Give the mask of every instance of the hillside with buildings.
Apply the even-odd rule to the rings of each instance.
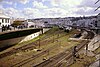
[[[99,63],[99,57],[100,51],[99,46],[100,48],[100,13],[96,16],[80,17],[76,17],[58,18],[47,18],[29,19],[17,19],[13,20],[13,23],[8,26],[11,26],[12,28],[10,31],[8,30],[1,32],[0,36],[1,35],[5,36],[7,35],[5,34],[14,33],[18,33],[14,35],[11,34],[6,36],[10,39],[5,40],[0,41],[2,42],[4,41],[5,43],[9,42],[13,43],[17,41],[19,41],[19,42],[10,47],[6,48],[6,49],[1,51],[0,54],[0,66],[3,67],[20,67],[18,66],[29,67],[33,66],[36,67],[49,67],[53,66],[58,67],[59,65],[62,67],[68,67],[66,66],[75,67],[73,66],[81,67],[90,66],[88,67],[95,66],[93,65],[99,66],[98,61]],[[2,20],[1,23],[1,27],[2,29],[2,25],[7,26],[6,18],[8,22],[8,17],[6,17],[4,19],[3,15],[0,19]],[[30,34],[28,33],[34,31],[37,29],[43,30]],[[14,36],[20,36],[15,38],[10,38],[10,37]],[[25,36],[23,37],[21,37],[23,34],[23,32]],[[26,36],[25,34],[29,34],[29,35]],[[16,32],[19,31],[20,33]],[[22,33],[20,32],[23,31]],[[0,45],[2,45],[1,43]],[[11,45],[10,43],[9,45]],[[2,22],[3,21],[5,22]],[[17,26],[14,26],[15,25]],[[27,32],[24,32],[25,31]],[[44,31],[46,32],[43,32]],[[14,42],[11,42],[12,41]],[[13,62],[15,63],[12,63]],[[4,63],[6,64],[3,64]]]

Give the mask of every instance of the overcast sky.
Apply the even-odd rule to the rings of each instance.
[[[62,17],[81,16],[97,15],[100,11],[100,9],[99,9],[95,12],[94,10],[99,6],[100,2],[96,4],[93,4],[98,0],[0,0],[0,12],[2,11],[3,13],[11,17],[20,18],[49,18]]]

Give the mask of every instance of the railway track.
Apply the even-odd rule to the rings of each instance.
[[[67,50],[63,52],[62,53],[57,55],[57,56],[52,57],[45,61],[37,65],[33,66],[34,67],[50,67],[54,66],[55,67],[60,64],[61,64],[62,61],[66,59],[67,60],[73,56],[72,51],[69,51]],[[77,52],[81,50],[85,45],[89,43],[89,41],[85,41],[81,43],[81,44],[77,46],[76,50]],[[93,38],[93,34],[91,34],[90,31],[86,38],[88,39],[92,39]],[[67,52],[67,53],[66,54],[66,52]]]
[[[89,31],[87,31],[88,33],[88,35],[84,38],[88,39],[92,39],[94,36],[93,32]],[[82,46],[84,48],[87,43],[88,45],[88,42],[91,40],[88,40],[86,44],[84,43],[83,41],[84,45],[77,46],[77,48],[80,48],[76,51],[79,52],[81,49]],[[64,67],[62,66],[58,66],[62,64],[63,66],[63,62],[59,62],[61,63],[57,63],[56,66],[57,67]],[[71,67],[69,66],[74,62],[70,63],[66,63],[67,67]],[[72,58],[71,56],[69,60],[73,60],[73,56]],[[66,60],[68,59],[67,57]]]
[[[23,60],[11,66],[12,67],[18,67],[30,62],[35,59],[47,53],[51,50],[56,48],[56,47],[60,45],[55,45],[45,50],[38,54],[31,56],[30,57]],[[57,38],[55,38],[55,40],[59,38],[66,36],[64,35],[61,36]],[[53,42],[53,40],[48,41],[51,42]]]
[[[21,52],[20,51],[24,51],[24,50],[30,49],[30,50],[36,48],[36,46],[38,46],[38,44],[37,44],[39,40],[36,41],[36,42],[32,42],[32,43],[30,43],[18,48],[16,48],[2,54],[0,54],[0,58],[3,58],[7,56],[9,56],[15,53]],[[49,37],[51,37],[51,35],[46,35],[45,37],[41,38],[41,44],[45,45],[44,44],[50,43],[54,41],[51,39],[50,40],[45,40],[48,39]],[[57,32],[55,32],[55,33],[54,32],[51,32],[52,36],[56,35],[57,33],[61,33],[62,31],[57,31]],[[64,36],[64,35],[61,36],[59,38]],[[58,38],[55,38],[55,39],[58,39]],[[54,33],[54,35],[52,33]],[[49,33],[50,34],[50,33]],[[44,40],[43,39],[44,39]],[[42,40],[43,40],[43,41]]]
[[[9,56],[15,53],[26,50],[26,49],[30,49],[35,48],[36,43],[35,45],[35,43],[31,43],[26,45],[25,45],[21,47],[13,49],[9,51],[2,54],[0,54],[0,58],[5,58],[3,57]]]
[[[41,52],[42,52],[36,55],[32,55],[29,57],[17,63],[16,63],[10,67],[20,67],[20,66],[23,66],[25,64],[31,62],[33,60],[41,56],[44,54],[46,54],[50,50],[54,49],[56,46],[54,46],[50,48]],[[16,49],[10,51],[12,51],[0,56],[1,58],[5,56],[8,56],[14,53],[16,53],[24,50],[27,50],[27,49],[32,49],[32,48],[35,48],[35,46],[34,45],[37,45],[36,43],[31,43],[31,44],[28,44]],[[62,53],[59,56],[58,55],[52,59],[49,59],[49,61],[46,61],[46,65],[47,63],[51,63],[52,64],[51,62],[53,62],[53,64],[55,63],[54,60],[59,58],[59,60],[55,62],[58,62],[58,61],[66,57],[67,54],[68,55],[68,53],[66,53],[66,52]],[[52,39],[51,40],[49,40],[49,42],[46,43],[52,42]],[[60,36],[59,39],[61,37],[65,36],[65,35]],[[55,38],[55,40],[59,38]],[[61,57],[60,59],[59,57]],[[71,55],[69,54],[69,55]],[[60,32],[59,32],[60,33]],[[48,37],[47,37],[48,38]],[[46,39],[46,38],[45,38]],[[42,42],[41,42],[42,43]],[[32,45],[32,46],[31,45]],[[63,55],[63,56],[62,56]],[[61,56],[62,56],[62,57]]]
[[[25,64],[30,62],[35,59],[47,53],[51,50],[57,47],[58,46],[60,45],[55,45],[43,51],[42,52],[35,55],[30,56],[30,57],[23,60],[11,66],[12,67],[19,67]]]
[[[37,65],[33,66],[34,67],[51,67],[56,65],[63,61],[65,58],[67,60],[73,56],[72,53],[71,48],[70,51],[68,50],[65,51],[53,57],[52,57],[45,61]],[[78,51],[86,45],[89,41],[84,41],[82,44],[77,46],[77,51]]]

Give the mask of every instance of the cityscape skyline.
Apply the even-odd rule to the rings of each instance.
[[[99,8],[96,12],[95,9],[99,6],[100,2],[99,2],[96,4],[95,5],[96,0],[90,0],[92,1],[88,0],[0,0],[0,12],[1,12],[8,16],[16,18],[25,18],[29,19],[38,18],[49,18],[64,17],[75,17],[84,16],[97,15],[100,11],[100,10]]]

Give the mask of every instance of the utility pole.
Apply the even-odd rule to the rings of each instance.
[[[88,44],[86,44],[86,54],[87,56],[88,48]]]
[[[40,47],[40,35],[39,37],[39,49]]]
[[[39,36],[39,49],[40,47],[40,34]]]
[[[59,34],[58,33],[57,38],[59,38]]]
[[[40,30],[39,39],[39,49],[41,45],[40,43],[41,39],[40,41],[40,35],[43,34],[43,29]]]
[[[54,32],[53,34],[53,44],[54,42]]]

